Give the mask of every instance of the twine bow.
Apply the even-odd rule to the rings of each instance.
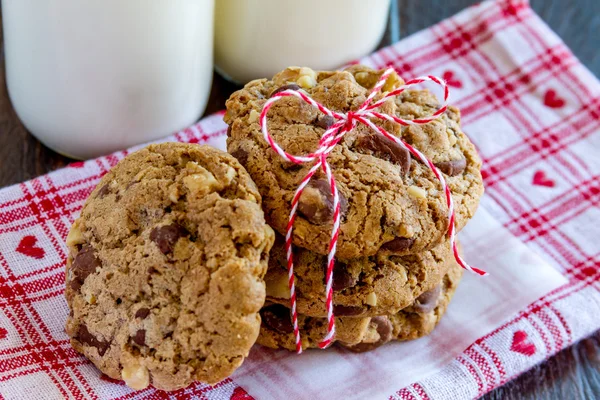
[[[290,293],[290,303],[297,353],[301,354],[302,350],[297,314],[292,241],[293,226],[296,216],[299,200],[304,189],[318,170],[322,169],[327,178],[333,198],[333,225],[328,249],[326,279],[326,304],[328,324],[328,332],[318,347],[325,348],[332,343],[335,333],[335,323],[333,309],[333,272],[337,244],[340,228],[340,199],[335,179],[326,158],[348,132],[355,128],[358,123],[366,125],[379,134],[400,145],[428,167],[439,181],[444,191],[448,208],[448,229],[447,233],[454,256],[460,266],[479,275],[486,275],[485,271],[469,266],[459,255],[455,239],[456,230],[454,205],[450,190],[440,170],[422,153],[409,144],[394,136],[381,127],[374,124],[369,118],[395,122],[403,126],[426,124],[437,118],[447,110],[449,92],[448,87],[442,79],[431,75],[419,77],[408,81],[402,86],[386,94],[378,101],[372,102],[394,69],[390,68],[383,73],[365,101],[358,110],[341,113],[329,109],[314,100],[302,91],[288,89],[274,94],[263,106],[260,116],[260,124],[264,138],[275,152],[287,161],[297,164],[310,163],[314,164],[295,191],[286,231],[285,241]],[[294,96],[313,106],[326,115],[332,117],[335,121],[324,133],[315,152],[302,156],[289,154],[278,145],[269,133],[267,126],[267,114],[272,105],[281,98]],[[433,82],[442,87],[444,94],[444,104],[429,117],[408,120],[375,111],[379,107],[389,98],[399,95],[410,87],[428,81]]]

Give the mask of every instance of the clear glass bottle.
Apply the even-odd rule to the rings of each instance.
[[[215,20],[215,64],[219,72],[237,82],[244,83],[252,79],[270,77],[275,73],[289,66],[306,66],[315,69],[333,69],[369,53],[375,49],[382,37],[385,29],[391,0],[218,0],[216,5]]]
[[[2,7],[8,91],[15,110],[29,131],[49,147],[63,154],[77,158],[90,158],[164,136],[195,122],[204,111],[210,90],[213,70],[213,38],[214,0],[54,0],[50,1],[28,0],[2,0]]]

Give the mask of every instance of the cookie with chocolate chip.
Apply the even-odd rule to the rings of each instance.
[[[370,350],[380,346],[391,340],[393,327],[388,317],[384,316],[376,317],[336,317],[336,330],[334,341],[357,352]],[[275,304],[267,304],[261,312],[262,320],[261,330],[257,340],[257,344],[276,349],[286,349],[292,351],[296,351],[296,343],[289,309],[283,305]],[[298,320],[303,350],[319,347],[319,344],[327,334],[327,318],[299,315]]]
[[[365,256],[347,260],[336,260],[333,272],[334,312],[336,316],[348,316],[361,317],[393,314],[410,305],[423,293],[431,289],[440,282],[449,269],[456,264],[453,254],[448,243],[444,242],[431,250],[416,254],[397,256],[381,252],[369,257]],[[297,305],[299,314],[315,317],[327,316],[325,300],[325,277],[327,257],[308,250],[294,247],[294,265]],[[290,292],[288,286],[288,277],[285,247],[283,238],[277,234],[275,242],[270,254],[269,267],[265,280],[267,287],[267,299],[274,303],[289,305]]]
[[[338,344],[354,352],[359,353],[370,351],[382,346],[393,339],[393,327],[389,317],[385,316],[372,317],[366,330],[363,335],[362,339],[359,343],[355,344],[345,342],[342,340],[338,341]]]
[[[390,338],[386,340],[404,341],[416,339],[430,334],[440,321],[447,309],[463,274],[463,270],[459,265],[455,264],[444,277],[442,281],[432,289],[419,296],[412,305],[395,314],[386,316],[387,322],[385,327],[379,323],[374,327],[372,323],[365,333],[361,342],[356,344],[339,343],[353,352],[362,352],[371,350],[382,345],[382,337]]]
[[[284,348],[292,351],[296,351],[296,344],[289,307],[288,309],[285,305],[269,303],[269,301],[261,311],[262,323],[260,333],[256,343],[271,348]],[[341,341],[350,345],[358,345],[364,338],[372,318],[367,317],[359,318],[343,318],[336,318],[336,340]],[[298,325],[301,332],[302,349],[317,348],[327,333],[327,318],[316,318],[303,315],[298,315]]]
[[[415,339],[425,336],[432,332],[444,314],[455,292],[463,272],[460,266],[454,264],[443,278],[431,289],[420,296],[409,306],[394,314],[371,317],[336,317],[336,335],[333,341],[351,351],[359,353],[373,350],[391,341],[403,341]],[[263,317],[261,329],[257,343],[268,347],[285,349],[295,351],[295,339],[289,309],[281,305],[270,304],[260,312]],[[327,318],[299,316],[299,327],[302,341],[303,349],[316,348],[325,336],[327,332]]]
[[[172,390],[184,387],[195,381],[215,383],[230,375],[243,361],[258,336],[260,325],[259,312],[265,301],[264,277],[274,236],[272,229],[265,223],[259,192],[248,174],[234,157],[208,146],[167,143],[150,146],[126,157],[104,176],[83,207],[80,218],[74,222],[67,238],[69,253],[66,270],[66,296],[71,312],[65,327],[74,348],[88,358],[104,373],[114,379],[123,379],[133,389],[142,389],[150,385],[160,389]]]
[[[443,241],[448,227],[448,207],[440,183],[426,165],[416,160],[402,147],[384,138],[361,123],[346,135],[327,157],[340,193],[342,217],[336,256],[342,259],[371,256],[381,251],[397,255],[416,254],[433,248]],[[313,71],[308,68],[289,68],[268,79],[255,80],[233,94],[227,102],[227,111],[224,117],[229,126],[227,148],[246,168],[256,183],[263,197],[265,213],[268,223],[281,233],[285,233],[294,193],[313,164],[295,164],[280,157],[264,139],[259,123],[261,109],[270,96],[282,90],[304,90],[315,100],[335,111],[347,113],[360,107],[383,71],[375,71],[363,66],[354,66],[344,71]],[[451,189],[455,204],[457,226],[460,230],[473,215],[484,190],[480,170],[481,162],[473,145],[461,130],[459,110],[451,106],[440,118],[427,124],[403,127],[396,123],[373,119],[374,123],[417,148],[435,163],[442,172]],[[299,99],[291,96],[277,100],[269,111],[267,121],[269,130],[275,141],[287,152],[296,155],[305,155],[315,151],[324,132],[335,121]],[[333,203],[329,185],[320,171],[313,179],[299,200],[293,238],[294,244],[321,254],[327,254],[332,225]],[[428,116],[437,110],[439,103],[435,96],[427,90],[410,90],[395,98],[388,99],[377,111],[407,119],[415,119]],[[404,82],[393,73],[383,85],[383,92],[389,92]]]

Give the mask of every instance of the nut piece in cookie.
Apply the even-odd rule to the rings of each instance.
[[[272,229],[266,224],[261,206],[261,197],[252,179],[234,157],[211,147],[178,143],[166,143],[147,147],[126,157],[104,176],[83,207],[80,218],[74,223],[66,241],[69,251],[66,275],[66,297],[71,312],[66,324],[66,331],[75,350],[85,355],[105,374],[114,379],[122,379],[132,389],[143,389],[151,385],[159,389],[175,390],[196,382],[215,383],[227,377],[242,364],[260,331],[260,311],[265,299],[264,277],[274,236]]]

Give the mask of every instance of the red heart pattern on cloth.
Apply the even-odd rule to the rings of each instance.
[[[539,186],[550,187],[550,188],[555,186],[555,182],[551,179],[547,177],[544,171],[539,170],[534,173],[532,181],[533,184]]]
[[[36,237],[31,235],[27,235],[22,238],[16,249],[16,251],[24,255],[37,259],[41,259],[45,256],[45,252],[43,248],[35,246],[38,241]]]
[[[557,92],[553,89],[550,89],[545,93],[544,98],[544,103],[547,107],[554,108],[559,108],[563,107],[566,103],[564,99],[558,96]]]
[[[1,327],[0,328],[0,340],[3,339],[5,339],[8,335],[8,331],[5,329]]]
[[[233,392],[230,398],[230,400],[254,400],[254,398],[250,395],[241,387],[236,387]]]
[[[453,87],[458,88],[462,88],[463,86],[462,82],[456,78],[455,79],[455,75],[453,71],[445,71],[442,76],[442,78],[446,81],[447,85]]]
[[[528,336],[526,332],[520,330],[514,332],[511,347],[510,349],[515,352],[528,356],[534,355],[536,351],[536,347],[533,343],[528,341]]]

